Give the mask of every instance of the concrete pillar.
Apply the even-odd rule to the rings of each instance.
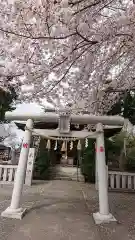
[[[1,216],[10,218],[14,218],[21,219],[23,216],[26,210],[27,209],[24,209],[20,208],[20,201],[25,178],[28,157],[30,145],[32,133],[29,129],[32,129],[33,127],[33,122],[30,118],[28,121],[27,119],[26,127],[23,140],[22,147],[19,160],[18,166],[14,182],[14,186],[12,196],[11,203],[9,207],[3,212],[2,212]]]
[[[96,224],[104,223],[105,222],[116,221],[116,219],[109,213],[108,194],[108,190],[107,171],[105,157],[105,151],[104,136],[103,125],[99,123],[97,126],[96,131],[97,131],[96,150],[96,158],[97,164],[98,182],[99,200],[99,212],[93,214],[94,219]]]
[[[98,176],[97,163],[97,154],[96,147],[97,149],[96,144],[95,142],[95,187],[97,191],[98,189]]]

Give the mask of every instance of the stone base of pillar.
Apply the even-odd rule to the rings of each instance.
[[[21,220],[25,214],[26,213],[26,209],[19,208],[17,209],[11,209],[9,206],[6,210],[1,213],[1,216],[4,217],[9,218],[20,219]]]
[[[117,221],[114,216],[110,213],[107,215],[100,214],[98,211],[97,213],[93,213],[93,217],[95,222],[95,224],[99,224],[112,222],[116,222]]]

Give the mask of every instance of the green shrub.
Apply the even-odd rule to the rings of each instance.
[[[95,140],[93,139],[89,139],[88,142],[88,146],[87,148],[83,147],[82,157],[81,170],[81,171],[84,176],[86,181],[91,182],[95,182]]]
[[[107,140],[107,145],[108,143],[110,147],[106,147],[107,155],[107,160],[113,162],[113,163],[117,161],[118,163],[118,169],[121,171],[135,171],[135,139],[133,135],[126,134],[125,132],[119,132],[121,133],[117,134],[110,139]],[[124,142],[125,140],[125,144]]]
[[[49,175],[50,159],[49,155],[50,153],[46,148],[46,141],[43,139],[41,139],[39,149],[35,163],[34,170],[34,178],[36,179],[47,180],[49,179]]]

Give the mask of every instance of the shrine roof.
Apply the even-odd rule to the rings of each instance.
[[[11,148],[9,147],[8,147],[2,144],[0,144],[0,150],[6,150]]]

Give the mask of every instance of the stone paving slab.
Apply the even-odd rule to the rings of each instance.
[[[2,218],[0,216],[0,240],[53,240],[51,239],[60,240],[121,240],[135,240],[135,194],[122,193],[109,193],[109,200],[111,211],[118,221],[117,223],[104,224],[99,226],[95,225],[91,214],[98,211],[98,194],[93,185],[67,181],[51,181],[49,182],[41,182],[37,185],[33,185],[32,187],[24,187],[22,199],[22,206],[28,208],[27,214],[21,221],[12,219]],[[5,208],[9,206],[12,192],[12,186],[8,185],[0,186],[0,212],[2,212]]]
[[[1,218],[0,222],[5,222],[4,228],[6,233],[2,233],[4,238],[1,240],[17,240],[15,239],[24,240],[28,239],[37,240],[50,240],[54,239],[63,240],[81,240],[85,239],[92,240],[100,240],[98,232],[92,218],[89,214],[87,207],[85,203],[81,189],[77,182],[61,181],[54,181],[48,183],[35,186],[28,190],[27,188],[24,189],[24,193],[22,199],[22,205],[29,208],[26,216],[20,221],[9,219],[5,219]],[[11,193],[12,187],[8,186],[8,192],[4,187],[4,194],[7,198]],[[1,203],[1,210],[7,207],[10,201],[9,200]],[[2,192],[0,195],[3,198]],[[0,240],[2,235],[0,234]]]

